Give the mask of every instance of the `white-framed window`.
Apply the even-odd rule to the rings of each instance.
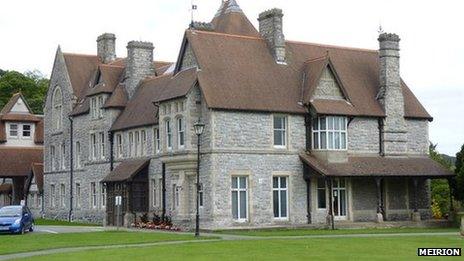
[[[163,187],[163,180],[164,179],[160,178],[158,180],[158,206],[161,206],[163,198],[163,191],[162,193]]]
[[[317,205],[318,209],[326,209],[326,183],[324,178],[318,178],[317,181]]]
[[[154,143],[155,153],[159,153],[161,151],[161,147],[160,132],[159,128],[155,128],[154,131]]]
[[[157,206],[157,188],[156,179],[152,179],[151,186],[152,184],[152,206],[155,207]]]
[[[76,196],[75,200],[75,204],[77,207],[81,207],[81,188],[80,183],[76,183],[75,186],[75,198]]]
[[[274,147],[281,148],[285,148],[287,143],[287,118],[286,116],[278,115],[274,115],[273,118],[273,127]]]
[[[116,157],[118,158],[122,158],[123,156],[123,142],[122,135],[120,134],[116,134]]]
[[[96,184],[95,182],[91,182],[90,187],[91,197],[90,201],[91,199],[91,204],[92,208],[96,208],[97,206],[97,189]]]
[[[133,132],[129,132],[129,154],[132,158],[134,155],[134,136]]]
[[[61,166],[60,166],[63,171],[66,167],[66,147],[64,143],[62,145],[61,143],[60,152],[60,162]]]
[[[180,203],[180,188],[175,184],[173,184],[173,203],[172,207],[174,211],[175,210],[179,207]]]
[[[55,125],[54,125],[57,130],[60,130],[62,127],[62,120],[63,116],[62,107],[62,96],[61,89],[58,87],[56,87],[53,97],[53,106],[52,117],[55,121]]]
[[[313,119],[312,134],[312,145],[313,149],[318,150],[347,150],[347,122],[346,117],[338,116],[321,116]]]
[[[144,156],[147,154],[147,137],[146,132],[145,130],[141,130],[140,132],[141,140],[141,155]]]
[[[102,96],[98,96],[98,116],[99,118],[103,118],[103,111],[104,101],[104,97]]]
[[[106,205],[107,197],[106,189],[106,185],[102,183],[100,183],[100,191],[101,197],[100,195],[101,202],[101,206],[103,209]]]
[[[23,124],[22,127],[22,137],[26,139],[30,139],[31,137],[32,132],[31,125],[27,124]]]
[[[244,221],[248,219],[248,177],[244,176],[233,176],[232,179],[231,189],[232,193],[232,216],[234,220]]]
[[[53,183],[51,186],[50,184],[50,205],[51,207],[55,207],[56,201],[56,193],[55,195],[56,191],[55,186]]]
[[[9,137],[16,138],[18,137],[18,124],[9,124]]]
[[[135,151],[134,155],[136,156],[139,156],[140,155],[141,143],[140,139],[140,135],[139,131],[135,131],[134,133],[135,137],[135,144],[134,153]]]
[[[104,132],[100,132],[99,135],[99,145],[100,149],[99,147],[100,158],[103,159],[105,158],[105,152],[106,154],[105,148],[105,144],[106,144]]]
[[[66,191],[65,184],[60,184],[60,205],[61,207],[65,207],[66,205]]]
[[[96,119],[98,118],[97,103],[97,99],[96,97],[92,97],[91,100],[90,108],[91,112],[91,117],[92,119]]]
[[[288,177],[280,176],[278,177],[273,177],[273,206],[274,218],[279,219],[284,219],[288,218]]]
[[[97,159],[98,145],[97,141],[97,137],[95,133],[91,133],[93,134],[90,134],[90,157],[92,160],[96,160]]]
[[[170,120],[166,120],[165,122],[166,134],[166,145],[168,150],[172,150],[172,133],[171,124]]]
[[[177,124],[178,138],[177,136],[178,141],[178,145],[179,149],[180,149],[184,148],[185,144],[185,129],[184,122],[183,118],[179,117],[178,119],[177,117]]]
[[[56,158],[55,146],[50,146],[50,168],[52,171],[56,170],[56,160],[55,156]]]
[[[81,166],[81,151],[80,142],[78,141],[76,141],[75,146],[75,166],[78,170]]]

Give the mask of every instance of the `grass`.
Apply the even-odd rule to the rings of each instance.
[[[42,225],[61,226],[103,226],[100,224],[85,223],[79,222],[72,222],[57,220],[43,219],[39,218],[34,220],[36,226],[37,225]]]
[[[239,235],[250,236],[294,236],[317,235],[331,235],[354,234],[382,234],[405,233],[423,233],[446,232],[457,232],[460,230],[457,228],[374,228],[352,229],[337,229],[333,230],[327,229],[301,228],[296,228],[292,229],[286,228],[272,228],[272,229],[238,230],[220,230],[214,231],[214,233],[223,234]]]
[[[462,247],[464,243],[463,239],[457,236],[428,236],[386,237],[376,236],[368,238],[357,238],[293,239],[269,240],[251,240],[190,243],[136,248],[112,249],[38,256],[30,258],[34,260],[149,260],[155,259],[160,260],[277,260],[385,260],[422,260],[417,255],[417,247]],[[453,260],[462,258],[447,257],[443,260]]]
[[[170,233],[129,232],[123,231],[106,231],[104,232],[74,233],[52,234],[39,234],[32,233],[24,235],[0,235],[0,255],[38,250],[71,247],[127,244],[145,243],[165,241],[194,240],[194,236]]]

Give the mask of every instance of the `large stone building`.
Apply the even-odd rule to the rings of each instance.
[[[5,105],[0,112],[0,207],[7,205],[18,205],[22,202],[27,204],[31,210],[37,216],[41,215],[43,208],[43,133],[43,116],[34,114],[28,105],[26,100],[21,93],[15,93]]]
[[[70,213],[77,219],[115,224],[116,216],[114,196],[122,195],[122,219],[128,224],[134,216],[143,214],[171,216],[175,223],[191,226],[195,217],[196,193],[197,136],[194,131],[194,123],[201,120],[206,126],[201,138],[200,193],[200,213],[202,227],[213,228],[325,223],[329,220],[368,221],[426,219],[430,217],[430,178],[446,178],[452,175],[428,158],[428,124],[432,118],[400,77],[399,62],[399,36],[383,33],[379,37],[379,51],[290,41],[284,38],[282,11],[276,8],[259,14],[259,31],[254,27],[234,0],[224,1],[211,23],[192,23],[185,33],[177,61],[173,63],[155,62],[156,52],[150,42],[131,41],[127,45],[127,58],[118,58],[115,52],[116,36],[106,33],[97,38],[97,55],[69,54],[57,49],[45,111],[45,200],[47,217],[67,218]]]

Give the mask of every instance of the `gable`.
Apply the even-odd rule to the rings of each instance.
[[[191,49],[191,45],[187,42],[185,46],[185,48],[181,58],[180,70],[184,70],[185,69],[194,67],[198,66],[198,64],[194,53],[192,47]]]
[[[312,98],[317,99],[330,99],[341,100],[345,99],[340,86],[337,81],[334,74],[331,69],[327,66],[326,66],[322,73]]]
[[[26,103],[25,102],[22,98],[23,97],[19,97],[19,98],[14,105],[10,111],[10,112],[17,113],[31,113],[28,108]]]

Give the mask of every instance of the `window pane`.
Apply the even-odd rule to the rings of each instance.
[[[318,198],[318,208],[326,208],[326,193],[325,188],[323,189],[319,189],[317,190]]]
[[[273,207],[274,217],[279,217],[279,210],[278,203],[279,205],[278,194],[280,192],[276,191],[273,191]]]
[[[334,117],[334,129],[336,130],[340,130],[340,117]]]
[[[333,117],[329,117],[327,118],[328,124],[328,128],[326,129],[330,130],[333,130]]]
[[[346,149],[346,133],[341,133],[341,149]]]
[[[284,117],[278,116],[274,116],[274,129],[284,129]]]
[[[247,200],[246,193],[248,192],[244,191],[240,191],[240,218],[244,218],[243,219],[247,218],[247,207],[246,198]]]
[[[334,144],[333,146],[334,138],[334,134],[333,132],[329,132],[328,135],[329,135],[328,144],[328,148],[330,149],[334,149]]]
[[[341,130],[346,130],[346,118],[345,117],[341,117]]]
[[[336,149],[340,149],[340,134],[339,132],[335,132],[334,135],[335,150]]]
[[[325,180],[322,178],[318,178],[317,181],[317,188],[321,188],[325,189]]]
[[[239,183],[240,181],[239,188],[242,189],[246,189],[247,185],[246,187],[246,177],[239,177]]]
[[[340,190],[340,215],[342,216],[346,216],[346,199],[345,190]]]
[[[283,144],[281,131],[279,130],[274,130],[274,145],[277,146],[282,146]]]
[[[287,191],[285,190],[281,191],[280,190],[281,202],[281,216],[279,217],[287,217]]]
[[[314,149],[319,149],[319,133],[315,132],[317,133],[313,133],[313,145]]]
[[[278,188],[278,177],[273,177],[273,188]]]
[[[238,219],[238,192],[234,191],[232,193],[232,215],[234,219]]]
[[[320,130],[325,130],[326,128],[326,120],[327,118],[325,117],[321,117],[320,120]]]
[[[312,121],[312,129],[314,130],[316,130],[320,129],[318,127],[318,118],[313,118]]]
[[[232,188],[235,189],[237,188],[237,179],[239,178],[235,177],[232,177]]]
[[[285,188],[287,187],[286,180],[287,182],[287,178],[285,177],[280,177],[280,188]]]
[[[326,138],[327,133],[325,132],[321,132],[320,134],[321,138],[321,142],[320,146],[321,144],[320,148],[322,149],[326,149],[327,147],[327,139],[326,141],[327,137]]]

